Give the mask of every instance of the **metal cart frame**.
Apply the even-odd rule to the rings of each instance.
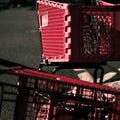
[[[8,94],[16,95],[16,100],[11,100],[8,102],[16,102],[14,114],[14,120],[21,120],[21,119],[25,120],[29,119],[30,120],[50,120],[56,120],[61,117],[64,116],[61,120],[65,120],[63,118],[75,119],[76,120],[86,116],[87,118],[85,119],[94,120],[106,120],[118,120],[120,117],[120,105],[119,107],[120,101],[120,91],[117,89],[113,88],[103,85],[87,82],[57,75],[43,72],[27,67],[14,63],[9,61],[5,66],[10,66],[6,69],[1,69],[0,71],[0,75],[7,74],[11,76],[18,76],[19,80],[17,83],[17,85],[0,82],[0,86],[2,89],[1,94],[2,92],[0,111],[2,112],[3,108],[2,107],[2,103],[3,103],[8,100],[6,99],[5,100],[4,96],[9,93],[3,91],[5,86],[9,86],[17,88],[17,93],[10,93]],[[7,63],[7,61],[2,59],[3,63]],[[87,110],[87,114],[84,114],[85,111]],[[20,66],[15,66],[18,65]]]

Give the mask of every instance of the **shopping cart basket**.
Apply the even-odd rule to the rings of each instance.
[[[115,7],[101,6],[83,6],[79,4],[76,4],[57,2],[49,0],[37,0],[37,6],[38,20],[42,52],[42,59],[43,63],[47,64],[62,63],[98,63],[100,64],[105,61],[113,61],[120,60],[120,52],[118,52],[119,48],[120,34],[120,26],[119,21],[120,11],[120,7],[114,6]]]
[[[8,62],[6,65],[7,61],[2,61],[3,65],[7,66],[0,69],[0,119],[11,119],[11,117],[15,120],[66,120],[64,119],[71,120],[77,120],[81,119],[88,120],[119,120],[120,118],[120,91],[117,89],[103,85],[96,84],[87,82],[81,80],[81,81],[74,79],[57,75],[45,73],[46,72],[40,72],[37,70],[18,64],[12,62]],[[5,82],[5,77],[7,80],[7,82]],[[9,82],[10,79],[10,84]]]

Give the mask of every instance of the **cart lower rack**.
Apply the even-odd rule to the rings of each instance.
[[[11,117],[15,120],[66,120],[64,119],[71,120],[77,120],[81,119],[88,120],[119,120],[120,118],[120,91],[116,89],[106,86],[87,82],[57,75],[45,73],[46,72],[40,72],[37,70],[23,66],[18,65],[20,66],[6,68],[0,70],[0,119],[7,119]],[[5,78],[7,79],[7,83],[4,82]],[[12,104],[11,109],[10,108],[11,103]],[[13,65],[17,65],[19,64],[15,64]],[[10,83],[9,85],[9,81],[10,79]],[[5,108],[7,108],[7,112]],[[7,117],[8,114],[8,118]]]

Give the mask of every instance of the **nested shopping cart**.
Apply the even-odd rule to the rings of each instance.
[[[0,79],[1,77],[0,86],[0,119],[2,120],[6,119],[15,120],[119,120],[120,118],[120,90],[110,87],[103,85],[87,82],[57,75],[43,72],[27,67],[0,59],[1,63],[7,67],[0,68]],[[4,82],[5,78],[8,80],[7,83]]]

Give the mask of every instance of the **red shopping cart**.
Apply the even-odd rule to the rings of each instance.
[[[120,60],[120,53],[118,52],[119,48],[120,34],[120,23],[119,25],[120,8],[117,6],[103,6],[99,5],[95,6],[89,6],[78,4],[66,3],[58,2],[47,0],[37,0],[37,5],[38,21],[40,37],[42,54],[42,61],[39,67],[40,71],[43,65],[48,65],[61,66],[53,70],[53,72],[58,70],[62,68],[95,68],[94,77],[94,82],[96,82],[96,71],[100,70],[101,72],[101,84],[103,78],[104,70],[101,66],[101,65],[105,65],[107,61],[113,61]]]
[[[119,50],[120,32],[119,18],[120,14],[120,8],[116,6],[112,7],[113,6],[107,7],[109,6],[85,6],[78,4],[63,3],[47,0],[37,0],[37,5],[38,19],[40,35],[42,51],[42,59],[43,63],[49,64],[62,63],[91,63],[100,63],[100,64],[105,61],[115,61],[120,59],[120,55],[118,51]]]
[[[43,72],[39,72],[39,71],[34,69],[17,64],[10,62],[4,66],[9,66],[8,68],[0,69],[0,118],[3,119],[8,119],[12,117],[13,119],[14,120],[66,120],[64,119],[71,120],[82,120],[80,119],[87,120],[119,120],[120,118],[120,92],[118,89],[110,87],[104,85],[96,84],[70,78]],[[7,79],[7,83],[4,82],[5,78]],[[3,62],[1,63],[6,63],[7,61]],[[8,108],[5,110],[6,106]],[[9,81],[10,79],[10,83],[8,83]],[[18,65],[20,66],[15,66]]]

